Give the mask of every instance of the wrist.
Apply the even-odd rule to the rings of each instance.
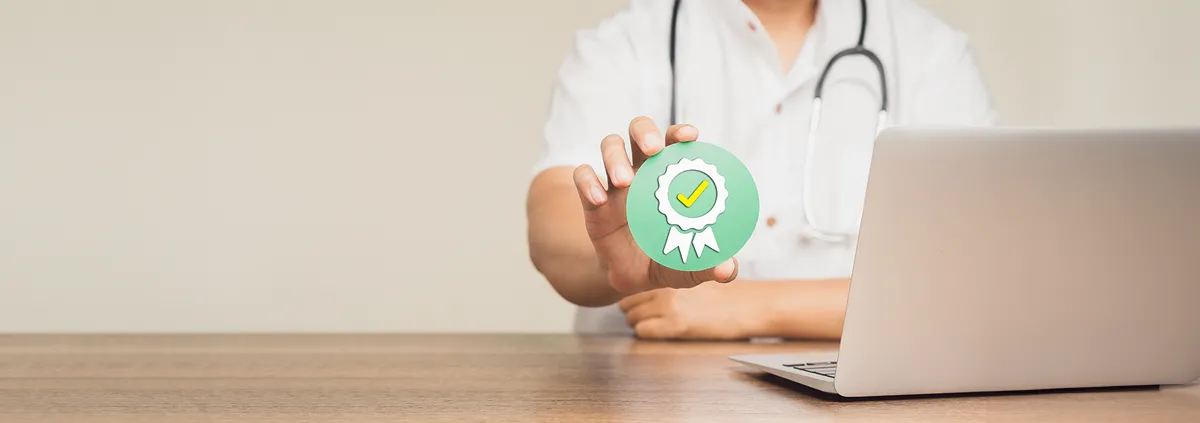
[[[843,323],[848,284],[848,280],[836,279],[831,280],[775,281],[738,281],[730,284],[739,286],[738,295],[744,298],[739,301],[744,310],[738,314],[746,318],[738,320],[739,331],[749,337],[774,337],[820,339],[839,339]]]
[[[770,282],[749,281],[739,279],[726,285],[734,290],[742,311],[737,315],[742,316],[735,323],[740,333],[745,337],[750,338],[779,336],[777,320],[777,306],[775,298],[778,294]]]

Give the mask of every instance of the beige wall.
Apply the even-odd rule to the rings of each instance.
[[[1200,37],[1200,2],[1188,0],[917,0],[969,36],[1005,124],[1078,126],[1089,127],[1173,125],[1194,125],[1200,115],[1200,107],[1195,100],[1200,97],[1200,59],[1193,42]]]
[[[591,26],[624,4],[623,0],[538,0],[447,2],[341,1],[151,1],[76,2],[0,0],[0,185],[0,331],[567,331],[573,310],[553,293],[527,263],[524,241],[523,198],[554,73],[576,27]],[[971,35],[1006,124],[1184,124],[1198,115],[1191,99],[1200,97],[1200,64],[1190,46],[1200,5],[1190,1],[925,0],[935,11]]]

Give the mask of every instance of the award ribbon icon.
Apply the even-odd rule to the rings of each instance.
[[[647,159],[637,171],[627,194],[626,213],[629,230],[639,248],[653,261],[667,268],[683,271],[698,271],[714,267],[729,259],[744,247],[759,223],[759,196],[749,169],[730,152],[710,143],[695,141],[672,144]]]
[[[718,216],[725,212],[725,203],[729,195],[725,185],[725,178],[718,172],[716,167],[699,158],[694,160],[682,158],[677,163],[668,165],[665,172],[658,179],[658,187],[654,194],[658,205],[658,211],[664,215],[670,227],[668,231],[662,253],[666,255],[677,249],[683,263],[687,262],[691,249],[694,248],[697,257],[701,257],[706,246],[716,252],[721,252],[711,225],[716,223]],[[716,193],[715,203],[704,215],[697,217],[687,217],[677,212],[670,203],[671,196],[669,190],[672,181],[681,174],[688,171],[695,171],[705,174],[713,183]]]

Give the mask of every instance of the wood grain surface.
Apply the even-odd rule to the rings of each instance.
[[[743,368],[725,357],[731,354],[774,352],[822,352],[837,348],[828,343],[725,343],[639,342],[626,338],[553,335],[0,335],[0,422],[616,422],[1089,422],[1200,422],[1200,386],[1028,394],[982,395],[855,401],[840,401]],[[1138,365],[1136,356],[1115,365]]]

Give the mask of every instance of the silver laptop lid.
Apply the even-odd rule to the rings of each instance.
[[[842,395],[853,396],[1184,383],[1200,377],[1200,130],[1114,131],[894,127],[880,134],[875,146],[840,353],[836,388]]]

